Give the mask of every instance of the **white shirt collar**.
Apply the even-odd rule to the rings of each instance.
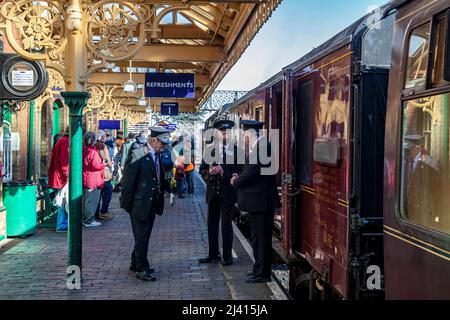
[[[413,161],[413,168],[415,171],[418,162],[419,162],[422,156],[422,152],[421,152],[417,154]]]
[[[147,147],[149,148],[150,153],[151,153],[153,158],[155,158],[156,152],[149,143],[147,143]]]
[[[258,143],[263,137],[264,136],[260,136],[252,145],[251,149],[250,150],[254,149],[255,147]]]

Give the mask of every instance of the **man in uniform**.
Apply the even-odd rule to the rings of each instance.
[[[267,153],[270,158],[271,146],[265,137],[259,134],[259,130],[263,127],[264,123],[259,121],[247,120],[242,120],[241,123],[245,132],[245,137],[249,152],[248,159],[241,175],[232,175],[231,184],[238,190],[238,209],[249,213],[250,218],[251,240],[255,262],[253,267],[253,271],[248,276],[247,283],[271,282],[272,243],[272,230],[274,215],[274,211],[281,206],[276,183],[276,174],[269,175],[260,171],[265,167],[270,167],[270,163],[266,165],[262,164],[258,151],[268,149]]]
[[[237,199],[236,191],[230,184],[230,180],[233,174],[240,172],[242,168],[238,163],[238,152],[243,152],[231,140],[230,131],[235,125],[234,121],[226,120],[219,120],[214,123],[214,128],[220,131],[214,143],[207,146],[200,169],[200,173],[207,184],[206,201],[208,205],[208,233],[209,253],[207,257],[199,260],[200,263],[218,262],[221,258],[219,250],[219,221],[221,221],[222,238],[223,248],[222,265],[227,266],[233,264],[232,255],[233,232],[232,223],[234,205]],[[205,155],[210,155],[211,158],[220,159],[217,163],[213,162],[208,164],[205,160]],[[216,152],[220,152],[220,157],[216,157]]]
[[[147,256],[149,240],[155,218],[155,214],[162,215],[164,208],[164,191],[169,190],[170,186],[164,177],[164,169],[158,152],[164,147],[162,146],[170,143],[168,131],[162,128],[156,127],[150,127],[151,133],[148,138],[148,143],[140,147],[130,151],[129,158],[125,166],[122,180],[121,207],[130,213],[132,228],[135,241],[134,249],[131,258],[131,262],[130,271],[136,271],[136,277],[141,280],[148,281],[152,281],[156,280],[151,274],[155,270],[149,266]]]
[[[412,220],[416,223],[423,225],[429,226],[434,224],[435,213],[438,211],[435,207],[438,201],[433,201],[433,196],[439,192],[429,192],[434,187],[439,187],[440,175],[438,162],[429,155],[428,151],[423,148],[422,143],[423,137],[418,134],[409,134],[404,137],[404,146],[406,154],[405,161],[406,199],[406,211],[408,219]]]

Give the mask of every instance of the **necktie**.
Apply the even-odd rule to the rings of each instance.
[[[412,160],[409,161],[408,172],[408,181],[411,181],[412,176],[414,172],[414,161]]]
[[[226,162],[226,147],[224,144],[223,149],[223,155],[222,153],[223,159],[223,164],[227,163]]]
[[[160,172],[159,157],[157,153],[155,153],[154,156],[154,162],[157,174],[157,179],[159,183],[160,180]]]

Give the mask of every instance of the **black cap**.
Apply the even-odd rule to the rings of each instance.
[[[156,138],[162,142],[162,143],[167,144],[171,143],[170,138],[170,131],[164,128],[158,127],[151,127],[149,128],[151,132],[150,136]]]
[[[241,120],[241,122],[240,122],[243,128],[243,130],[251,130],[249,129],[259,130],[263,128],[264,124],[265,123],[260,121],[254,120]]]
[[[229,120],[216,120],[214,124],[214,128],[218,129],[219,130],[224,130],[233,128],[235,125],[235,123],[233,121]]]

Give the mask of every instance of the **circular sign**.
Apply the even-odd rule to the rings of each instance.
[[[33,99],[40,95],[44,92],[48,82],[48,76],[42,64],[38,62],[25,60],[24,58],[15,55],[11,56],[9,55],[1,67],[1,83],[6,91],[9,100],[18,100]]]

